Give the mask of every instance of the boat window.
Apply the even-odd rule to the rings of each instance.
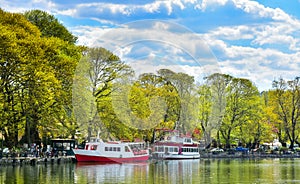
[[[107,147],[105,147],[105,151],[108,151],[110,149]]]
[[[175,147],[174,150],[174,152],[178,152],[178,147]]]
[[[184,142],[191,143],[192,142],[191,138],[186,138]]]
[[[117,147],[117,151],[120,152],[120,147]]]
[[[128,146],[125,146],[125,152],[130,152],[130,150]]]
[[[92,145],[91,148],[91,150],[96,150],[97,149],[97,145]]]
[[[182,148],[182,152],[193,152],[193,148]]]
[[[113,147],[113,151],[116,151],[118,149],[115,147]]]
[[[87,151],[89,147],[89,145],[86,145],[85,148]]]
[[[163,152],[164,148],[163,150],[163,147],[159,146],[161,147],[158,147],[158,152]]]

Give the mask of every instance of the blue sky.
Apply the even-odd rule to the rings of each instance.
[[[282,77],[286,79],[292,79],[300,75],[300,0],[261,0],[257,1],[245,0],[167,0],[156,1],[148,0],[143,1],[137,0],[126,1],[106,0],[101,1],[93,0],[63,0],[1,0],[0,8],[10,12],[22,12],[33,9],[40,9],[55,15],[69,30],[79,37],[78,44],[90,46],[102,46],[114,52],[135,69],[136,73],[153,72],[161,68],[167,68],[177,71],[182,71],[194,76],[200,83],[202,77],[215,72],[221,72],[237,77],[250,79],[257,86],[260,91],[271,89],[273,80]]]

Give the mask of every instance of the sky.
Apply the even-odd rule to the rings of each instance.
[[[203,82],[202,78],[216,72],[224,73],[237,77],[249,79],[262,91],[272,89],[272,81],[281,78],[291,80],[300,75],[300,0],[260,0],[256,1],[248,0],[162,0],[158,1],[150,0],[125,0],[121,1],[111,0],[63,0],[0,0],[0,8],[9,12],[22,12],[34,9],[40,9],[54,15],[71,32],[78,37],[77,45],[85,45],[91,47],[105,47],[117,55],[125,62],[132,66],[137,74],[145,72],[155,72],[162,68],[167,68],[177,72],[184,72],[195,77],[197,82]]]

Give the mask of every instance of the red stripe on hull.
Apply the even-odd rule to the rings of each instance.
[[[77,161],[80,162],[115,162],[119,163],[122,162],[144,162],[148,160],[149,159],[149,155],[139,156],[139,157],[121,158],[106,157],[100,156],[94,156],[82,155],[76,154],[75,156]]]

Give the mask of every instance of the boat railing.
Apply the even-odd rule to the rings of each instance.
[[[133,154],[136,155],[144,155],[148,154],[148,151],[146,150],[133,150]]]

